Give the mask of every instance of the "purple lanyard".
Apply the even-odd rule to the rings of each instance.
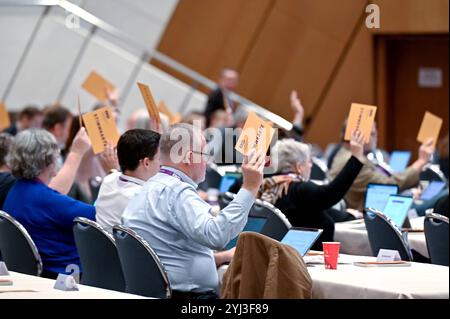
[[[124,178],[121,176],[119,176],[119,180],[127,183],[132,183],[137,185],[142,186],[142,185],[134,181],[130,180],[128,180]]]
[[[160,168],[160,172],[167,175],[172,176],[179,179],[181,181],[183,181],[182,177],[177,174],[174,172],[173,171],[162,168]]]

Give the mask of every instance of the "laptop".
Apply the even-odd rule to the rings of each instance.
[[[425,201],[428,200],[432,199],[435,196],[446,186],[446,183],[441,181],[431,181],[429,184],[422,193],[420,199]]]
[[[297,250],[302,257],[306,255],[306,254],[310,249],[316,241],[323,231],[322,229],[306,228],[296,227],[291,227],[285,235],[281,241],[281,243],[288,245],[292,247]]]
[[[383,211],[388,201],[390,195],[394,195],[398,194],[399,188],[397,185],[384,184],[380,184],[370,183],[367,187],[366,193],[365,204],[365,211],[369,208],[373,208],[379,211]]]
[[[411,157],[411,152],[409,151],[401,151],[395,150],[397,151],[393,151],[390,157],[389,165],[393,171],[394,172],[403,172],[407,167]]]
[[[264,226],[267,220],[268,219],[263,217],[249,216],[246,224],[242,232],[247,231],[251,231],[255,232],[260,233]],[[232,248],[236,246],[237,242],[238,236],[233,239],[225,246],[224,250],[227,250]]]
[[[385,207],[382,212],[393,221],[395,225],[401,228],[412,229],[408,216],[408,212],[413,202],[413,197],[411,196],[394,195],[390,195]]]
[[[240,178],[241,178],[241,174],[237,173],[225,173],[225,174],[222,178],[219,187],[219,192],[222,193],[228,192],[231,186]]]

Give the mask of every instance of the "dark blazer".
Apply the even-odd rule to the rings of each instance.
[[[210,120],[212,114],[217,110],[221,109],[225,109],[223,91],[218,87],[209,94],[204,114],[206,118],[206,124],[208,128]]]
[[[17,135],[18,131],[16,123],[14,122],[11,126],[3,130],[3,132],[8,133],[13,136]]]

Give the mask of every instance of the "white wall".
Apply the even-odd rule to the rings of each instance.
[[[82,22],[79,29],[68,29],[65,23],[68,13],[55,6],[44,20],[14,85],[5,102],[10,111],[20,110],[25,104],[32,103],[42,106],[55,102],[58,95],[68,75],[77,54],[89,32],[90,26]],[[80,94],[82,110],[88,112],[95,102],[90,95],[80,88],[81,84],[90,71],[94,69],[104,76],[122,91],[140,57],[141,53],[118,40],[98,31],[90,41],[83,56],[79,62],[61,102],[75,113],[76,107],[76,96]],[[179,0],[78,0],[73,2],[79,4],[88,11],[116,27],[149,50],[154,50]],[[25,47],[27,41],[43,9],[39,7],[4,7],[0,6],[0,42],[3,46],[0,50],[0,99]],[[195,92],[186,107],[182,111],[180,108],[187,95],[191,93],[189,86],[145,62],[136,79],[150,85],[157,101],[164,99],[167,105],[174,111],[180,111],[184,114],[191,110],[203,110],[206,97],[201,93]],[[136,86],[133,85],[129,95],[122,101],[122,114],[120,122],[122,127],[127,117],[135,108],[145,107]]]

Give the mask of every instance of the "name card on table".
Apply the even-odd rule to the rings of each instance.
[[[9,275],[9,272],[5,263],[6,262],[0,262],[0,276],[5,276]]]
[[[6,107],[4,103],[0,102],[0,131],[11,126],[10,120],[9,115],[7,111]]]
[[[369,142],[377,108],[376,106],[352,103],[350,111],[348,118],[346,130],[344,140],[349,141],[352,135],[355,130],[359,130],[364,135],[365,139],[365,143]]]
[[[113,91],[115,90],[115,86],[95,71],[92,71],[83,83],[82,86],[85,90],[101,101],[104,101],[108,99],[106,92],[106,90]]]
[[[377,256],[377,262],[384,262],[397,261],[401,261],[401,258],[398,251],[396,250],[380,249]]]
[[[79,291],[76,281],[72,275],[60,274],[59,274],[56,280],[55,284],[53,288],[58,290],[67,291]]]
[[[147,85],[138,82],[137,84],[146,105],[150,118],[153,119],[158,127],[160,126],[161,122],[159,111],[156,104],[151,91],[149,87]]]
[[[423,143],[427,141],[428,139],[433,138],[433,146],[436,146],[443,121],[441,118],[427,111],[424,116],[422,122],[417,138],[417,141]]]
[[[105,149],[108,143],[115,147],[120,137],[120,135],[113,117],[111,107],[104,107],[94,111],[86,113],[82,116],[88,134],[90,138],[94,154],[102,153]]]
[[[244,155],[248,155],[251,150],[261,151],[265,154],[270,146],[274,131],[272,127],[272,123],[264,121],[253,112],[250,111],[249,113],[241,134],[234,148],[239,152]]]

